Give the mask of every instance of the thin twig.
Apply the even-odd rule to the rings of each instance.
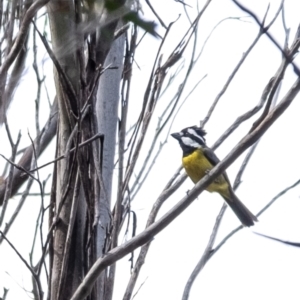
[[[76,93],[68,77],[65,73],[63,68],[60,64],[49,45],[47,39],[41,34],[36,25],[34,21],[32,21],[33,25],[45,47],[50,57],[54,64],[61,79],[61,82],[64,90],[68,96],[72,101],[65,101],[67,108],[69,120],[73,126],[74,128],[74,118],[71,117],[73,112],[74,115],[76,112],[72,106],[71,108],[71,103],[76,102],[74,103],[78,103],[78,99],[77,98]]]
[[[181,175],[178,180],[174,183],[175,179],[178,177],[180,170],[178,170],[168,183],[158,198],[153,205],[153,206],[148,218],[146,228],[150,226],[150,225],[154,223],[158,213],[163,204],[178,188],[185,180],[187,176]],[[150,242],[142,246],[138,257],[133,269],[132,270],[130,279],[123,297],[123,300],[127,300],[131,299],[132,294],[142,266],[143,265],[151,244]]]
[[[290,190],[299,185],[300,183],[300,179],[295,182],[295,183],[288,187],[283,190],[279,193],[264,207],[259,211],[256,216],[258,217],[264,213],[273,203]],[[209,259],[228,241],[232,236],[243,228],[243,227],[244,226],[240,225],[227,235],[214,249],[211,253],[211,255]]]
[[[41,285],[41,283],[38,277],[34,271],[30,266],[28,263],[14,246],[7,238],[1,230],[0,229],[0,234],[1,234],[3,238],[9,245],[14,251],[21,260],[25,265],[29,271],[30,271],[32,275],[35,280],[36,284],[37,284],[39,293],[38,292],[39,299],[37,300],[42,300],[43,298],[43,293]]]
[[[214,111],[216,106],[218,103],[220,99],[226,91],[232,81],[242,65],[259,40],[267,31],[274,22],[278,16],[280,12],[281,8],[281,5],[271,22],[265,28],[264,26],[264,30],[259,30],[258,34],[254,40],[242,57],[228,78],[225,84],[222,89],[216,97],[211,106],[205,118],[200,122],[200,126],[204,128],[205,125],[209,120],[211,116]],[[265,18],[266,17],[268,10],[267,10],[265,14]]]
[[[6,180],[6,188],[4,196],[3,205],[1,212],[0,219],[0,226],[1,226],[4,220],[5,215],[7,206],[12,193],[13,175],[14,169],[14,165],[10,163],[9,173],[8,177]],[[6,131],[12,148],[12,152],[11,161],[15,161],[17,150],[21,137],[21,132],[19,132],[16,143],[14,145],[9,129],[6,118],[5,121]]]
[[[182,300],[187,300],[189,297],[190,291],[195,279],[196,279],[201,270],[203,269],[207,262],[210,256],[211,251],[215,241],[221,222],[222,218],[227,207],[228,206],[224,203],[217,217],[210,237],[207,245],[202,255],[200,260],[197,264],[189,277],[189,278],[185,286],[184,291],[182,296]]]
[[[146,2],[149,7],[153,13],[159,21],[162,26],[166,29],[167,29],[167,27],[163,21],[159,16],[151,4],[149,0],[146,0]]]
[[[0,86],[1,90],[4,89],[3,83],[4,84],[5,83],[4,79],[6,79],[7,74],[8,70],[15,60],[21,49],[23,45],[26,38],[29,27],[32,20],[38,10],[49,2],[49,0],[40,0],[33,3],[26,12],[23,19],[16,38],[14,42],[10,52],[1,66],[0,71],[1,84]],[[3,95],[3,92],[0,94]]]
[[[40,166],[37,168],[32,169],[27,172],[33,172],[45,167],[53,163],[57,163],[56,162],[69,156],[70,153],[73,153],[76,149],[76,147],[75,147],[71,149],[66,153],[51,161],[45,164]],[[79,144],[78,147],[79,148],[83,147],[87,145],[97,139],[103,137],[103,134],[97,133],[99,134],[97,134],[89,139]],[[28,175],[26,171],[25,173]]]
[[[297,76],[300,76],[300,71],[297,65],[293,62],[293,58],[292,58],[288,55],[285,52],[280,45],[271,34],[267,31],[265,31],[267,29],[268,30],[269,28],[264,27],[264,25],[263,23],[259,21],[258,17],[249,9],[247,8],[238,1],[234,0],[232,0],[238,7],[253,17],[253,18],[256,22],[260,28],[261,31],[264,32],[264,30],[267,36],[278,49],[282,54],[288,62],[288,63],[292,65],[294,71]],[[281,4],[281,8],[282,7],[284,0],[282,0]],[[298,30],[297,34],[299,35],[300,34],[299,29]]]
[[[29,194],[33,182],[33,178],[29,178],[26,188],[16,208],[10,218],[9,221],[6,222],[5,225],[3,232],[6,235],[13,224],[15,220],[20,212],[26,199]],[[3,240],[3,239],[4,238],[0,237],[0,246]]]
[[[57,120],[57,101],[54,101],[49,118],[42,130],[40,136],[35,139],[40,139],[41,143],[41,148],[40,155],[49,144],[54,136],[56,132]],[[14,196],[19,189],[22,184],[27,180],[27,176],[21,176],[24,172],[23,170],[15,169],[13,177],[12,196]],[[23,167],[25,170],[30,168],[32,160],[33,154],[33,150],[31,145],[24,150],[24,153],[18,162],[18,165]],[[5,189],[5,184],[0,187],[0,205],[2,205],[4,197]]]

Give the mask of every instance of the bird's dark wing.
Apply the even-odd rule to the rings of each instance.
[[[208,147],[204,147],[203,150],[203,152],[205,156],[213,166],[217,165],[220,161],[213,151],[209,148]],[[227,182],[229,183],[230,189],[231,187],[230,182],[228,177],[226,173],[227,172],[223,172],[222,174]]]
[[[209,148],[207,147],[203,147],[203,153],[205,156],[213,166],[217,165],[220,161],[213,151]]]

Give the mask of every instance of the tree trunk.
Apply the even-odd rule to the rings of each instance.
[[[120,96],[120,85],[123,68],[124,36],[121,36],[113,43],[105,62],[105,67],[117,67],[117,69],[108,70],[101,76],[98,89],[96,109],[98,121],[98,125],[99,133],[104,133],[103,161],[102,172],[105,189],[105,193],[101,192],[100,197],[100,222],[97,226],[97,257],[102,257],[105,251],[104,247],[111,224],[111,216],[110,212],[111,204],[111,194],[115,152],[116,144],[116,133],[118,121],[118,108]],[[105,281],[105,274],[103,273],[98,283],[98,287],[100,294],[98,299],[108,299],[108,294],[112,295],[112,281],[110,287],[104,287]],[[109,288],[109,293],[107,288]]]
[[[73,167],[76,171],[76,162],[71,154],[68,159],[64,159],[57,162],[57,169],[55,181],[55,207],[52,207],[56,215],[61,204],[61,211],[58,217],[56,227],[53,238],[53,253],[51,271],[51,281],[49,284],[50,299],[69,299],[73,291],[80,279],[72,273],[75,269],[77,274],[83,272],[78,270],[83,269],[81,261],[75,258],[81,257],[82,254],[77,252],[82,251],[83,247],[78,247],[78,243],[82,244],[79,234],[76,239],[72,239],[71,247],[75,250],[69,258],[72,262],[72,268],[68,269],[68,262],[66,262],[65,249],[70,217],[76,172],[71,170],[71,166],[73,161]],[[63,71],[73,87],[76,87],[79,81],[79,70],[76,55],[76,48],[72,39],[75,36],[74,9],[72,1],[58,1],[49,1],[48,9],[53,47],[54,54]],[[59,112],[58,132],[57,143],[57,157],[67,152],[67,146],[74,126],[70,116],[70,108],[76,113],[74,107],[76,107],[75,99],[69,99],[62,87],[62,83],[61,76],[55,68],[54,70]],[[83,223],[76,219],[73,234],[80,231],[80,226]],[[65,289],[64,273],[68,274],[67,279],[68,283]]]

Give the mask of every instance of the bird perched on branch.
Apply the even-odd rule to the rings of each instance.
[[[188,175],[195,184],[204,177],[213,167],[219,163],[219,160],[213,151],[206,145],[204,137],[206,133],[203,129],[196,126],[192,126],[184,129],[179,132],[170,135],[178,141],[183,151],[182,163]],[[258,220],[239,199],[235,194],[232,188],[226,172],[224,172],[213,181],[206,189],[208,192],[216,192],[220,194],[231,208],[244,226],[250,227],[254,225],[254,221]]]

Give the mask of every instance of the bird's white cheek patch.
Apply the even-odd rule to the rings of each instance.
[[[181,139],[184,144],[191,147],[196,148],[200,148],[201,146],[201,145],[189,137],[182,137]]]

